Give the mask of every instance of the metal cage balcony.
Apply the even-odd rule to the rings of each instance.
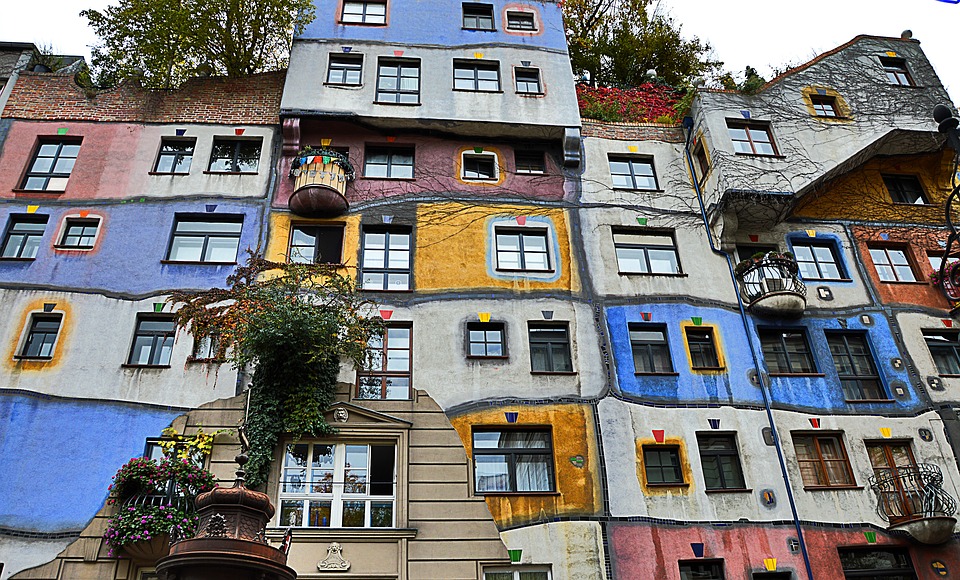
[[[957,507],[957,501],[942,489],[943,475],[939,467],[931,464],[917,464],[917,465],[880,469],[868,480],[878,499],[877,514],[890,524],[889,528],[904,531],[922,543],[937,544],[946,541],[953,533],[956,522],[954,517]]]
[[[799,276],[799,269],[795,260],[784,256],[774,257],[768,256],[753,261],[744,267],[738,266],[736,274],[741,298],[751,312],[759,316],[783,318],[796,318],[802,315],[806,302],[806,288]]]

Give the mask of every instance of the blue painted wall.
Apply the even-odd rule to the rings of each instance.
[[[58,206],[41,205],[35,215],[48,214],[49,218],[36,259],[29,261],[0,260],[0,284],[54,287],[83,290],[98,290],[125,295],[141,296],[173,289],[203,289],[224,285],[226,277],[235,269],[233,265],[177,264],[161,264],[166,257],[175,219],[177,213],[196,213],[213,216],[244,214],[238,257],[240,263],[246,259],[245,248],[257,248],[262,228],[261,215],[262,201],[241,202],[216,200],[191,201],[150,201],[108,205]],[[64,215],[75,215],[80,208],[105,216],[94,250],[89,252],[59,251],[54,248]],[[9,214],[26,214],[26,204],[0,204],[0,227],[4,233],[9,222]],[[217,205],[215,213],[205,214],[205,206],[208,202]]]
[[[388,0],[388,20],[386,26],[355,25],[339,25],[341,3],[337,0],[315,0],[316,18],[297,38],[304,39],[343,39],[348,46],[350,41],[377,41],[402,45],[407,44],[451,46],[477,44],[502,44],[556,49],[566,53],[566,42],[559,5],[552,2],[509,2],[502,0],[482,1],[493,6],[495,31],[463,30],[460,4],[442,0]],[[536,10],[541,33],[537,35],[508,34],[504,31],[506,24],[503,20],[503,10],[505,6],[524,6]]]
[[[749,345],[738,313],[721,309],[696,307],[688,304],[658,304],[607,307],[607,317],[620,390],[626,395],[664,403],[762,405],[762,394],[748,379],[753,366]],[[771,391],[774,406],[779,408],[854,414],[914,412],[922,407],[906,369],[895,370],[889,361],[901,356],[886,319],[878,313],[871,312],[872,325],[863,325],[859,314],[846,320],[848,331],[866,331],[878,371],[892,402],[876,403],[849,403],[845,401],[823,330],[844,330],[836,318],[816,318],[808,316],[788,324],[751,318],[754,344],[759,348],[756,326],[771,328],[779,327],[804,328],[819,371],[825,377],[771,377]],[[651,312],[651,323],[665,324],[674,369],[680,376],[635,376],[628,323],[643,323],[641,312]],[[716,335],[726,359],[726,367],[723,373],[694,372],[690,369],[680,322],[692,317],[701,317],[703,326],[712,325],[717,329]],[[894,396],[892,380],[904,383],[905,396]]]
[[[101,507],[108,494],[107,489],[116,470],[132,457],[143,455],[146,438],[155,437],[183,411],[130,404],[64,399],[4,391],[0,391],[0,527],[25,531],[55,533],[83,529]]]

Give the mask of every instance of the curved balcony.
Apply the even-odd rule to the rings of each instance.
[[[930,464],[919,464],[910,466],[882,469],[878,469],[869,481],[878,498],[877,511],[881,518],[890,523],[887,529],[905,532],[916,541],[925,544],[942,544],[951,538],[957,521],[953,516],[956,512],[957,502],[942,489],[943,475],[938,466]]]
[[[322,150],[311,155],[298,157],[294,162],[291,168],[290,176],[295,178],[294,192],[289,201],[290,210],[296,214],[304,217],[319,218],[340,216],[350,208],[345,196],[347,183],[355,178],[354,170],[344,155],[333,151]]]
[[[751,312],[757,316],[777,318],[796,318],[802,316],[806,303],[806,288],[799,276],[799,269],[796,261],[786,255],[768,255],[762,258],[746,260],[737,265],[736,272],[741,298]]]

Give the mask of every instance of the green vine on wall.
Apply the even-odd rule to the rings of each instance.
[[[277,444],[287,433],[294,438],[328,435],[337,431],[324,420],[323,413],[333,403],[341,360],[346,359],[358,366],[367,364],[367,345],[371,338],[383,335],[383,321],[376,314],[375,304],[362,297],[353,279],[332,266],[323,264],[300,264],[271,262],[252,252],[246,263],[227,279],[227,288],[215,288],[201,292],[174,292],[168,300],[175,305],[178,326],[190,329],[194,336],[216,335],[217,357],[230,360],[236,368],[253,367],[249,408],[244,430],[250,444],[247,483],[256,487],[266,481]]]

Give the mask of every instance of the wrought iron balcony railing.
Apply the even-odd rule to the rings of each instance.
[[[806,288],[799,276],[799,269],[795,260],[786,256],[774,256],[768,256],[739,265],[736,272],[741,298],[753,313],[763,316],[788,317],[797,317],[802,314],[806,303]]]
[[[877,511],[881,518],[889,522],[892,526],[923,519],[942,517],[951,517],[956,513],[957,503],[949,494],[942,489],[943,475],[938,466],[930,464],[917,464],[917,465],[876,470],[875,475],[870,478],[870,485],[878,497]]]

